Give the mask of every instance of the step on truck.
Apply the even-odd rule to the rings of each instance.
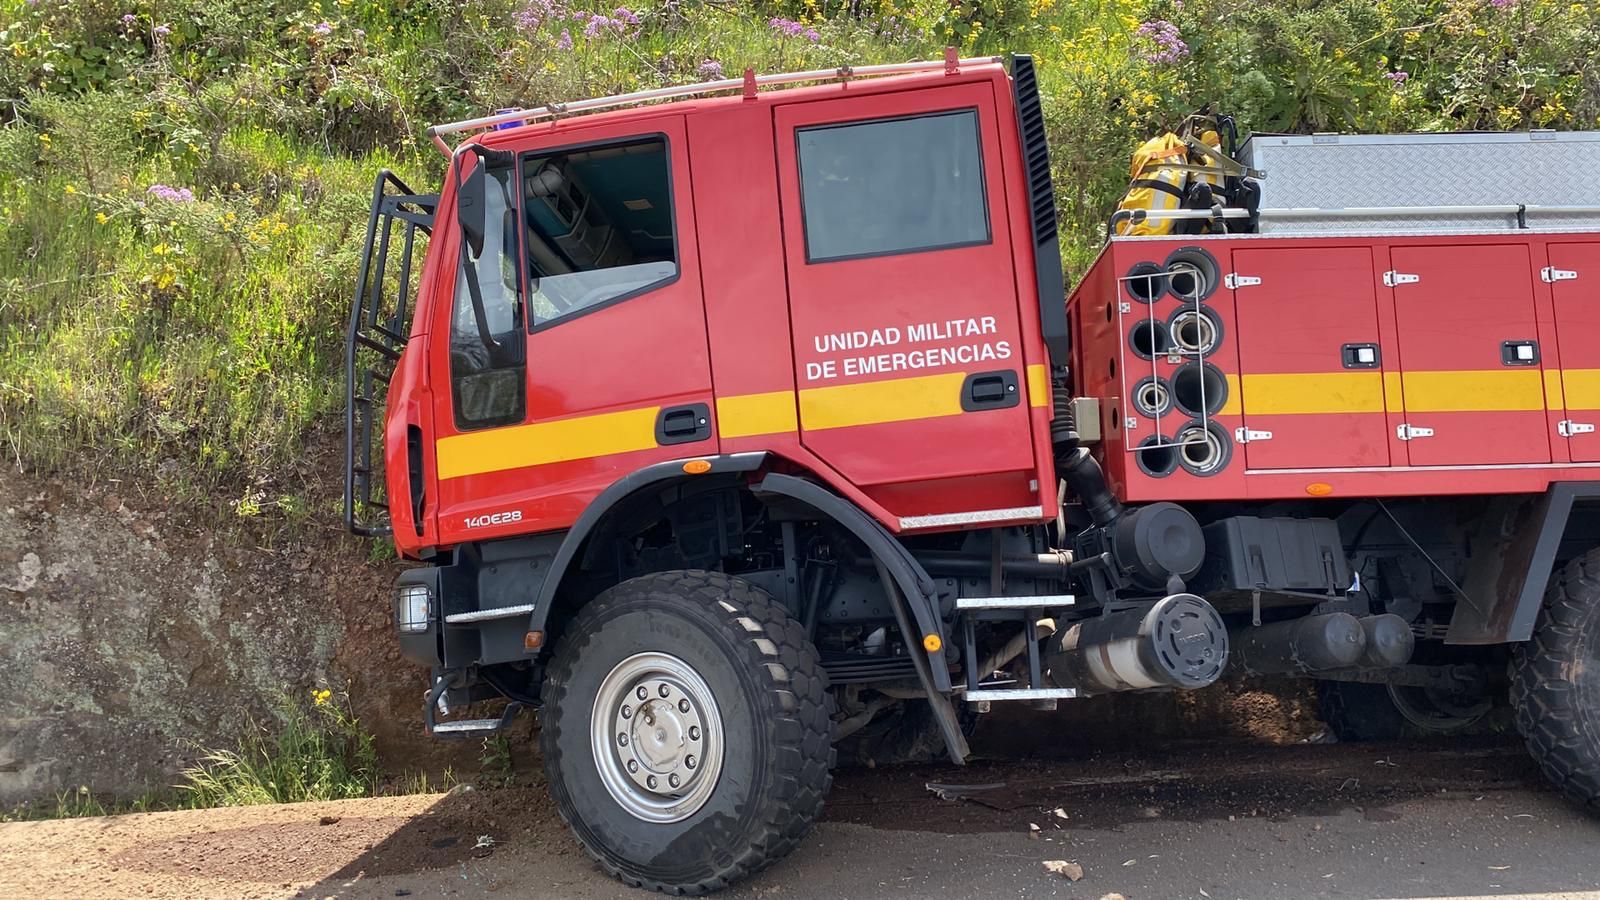
[[[488,116],[429,129],[448,162],[439,194],[420,195],[387,171],[377,179],[348,337],[346,524],[360,535],[388,535],[408,561],[393,592],[395,630],[404,655],[432,673],[421,712],[435,736],[486,736],[534,714],[553,802],[588,854],[625,883],[678,894],[715,891],[790,853],[820,814],[838,760],[967,759],[970,727],[997,702],[1047,709],[1091,694],[1202,689],[1231,671],[1314,678],[1328,725],[1345,740],[1462,732],[1509,694],[1517,725],[1550,780],[1590,811],[1600,809],[1600,206],[1600,193],[1579,177],[1600,145],[1598,135],[1253,136],[1227,156],[1261,185],[1249,207],[1121,210],[1102,254],[1066,295],[1041,103],[1031,60],[947,57],[933,62],[742,77]]]

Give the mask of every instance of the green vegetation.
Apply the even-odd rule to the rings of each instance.
[[[380,772],[372,737],[327,688],[314,692],[309,706],[287,697],[279,705],[278,720],[270,729],[259,725],[246,733],[237,750],[212,750],[203,754],[198,764],[184,771],[179,789],[189,807],[212,807],[345,799],[375,795],[379,787]]]
[[[1139,140],[1208,101],[1235,112],[1251,130],[1392,130],[1600,126],[1600,5],[1586,0],[818,0],[748,3],[731,0],[654,0],[626,9],[574,0],[317,0],[300,3],[203,3],[196,0],[0,0],[0,306],[0,451],[13,464],[43,470],[136,472],[173,497],[198,499],[246,518],[273,516],[292,521],[328,513],[329,497],[305,495],[296,465],[332,467],[340,392],[341,339],[372,176],[387,165],[420,190],[436,186],[443,162],[420,137],[425,124],[484,112],[734,74],[935,57],[949,43],[969,54],[1034,52],[1042,69],[1069,273],[1080,272],[1102,239],[1103,219],[1124,186],[1127,154]]]

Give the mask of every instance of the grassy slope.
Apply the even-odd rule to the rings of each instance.
[[[388,165],[417,187],[437,185],[440,161],[418,138],[425,123],[521,105],[697,80],[713,69],[766,71],[936,57],[948,42],[968,53],[1035,52],[1043,73],[1069,274],[1080,271],[1102,239],[1100,224],[1124,184],[1127,153],[1138,140],[1205,101],[1218,102],[1255,130],[1594,127],[1600,122],[1600,6],[1554,0],[1186,0],[976,0],[809,0],[785,3],[649,2],[629,13],[554,0],[323,0],[319,3],[0,0],[0,182],[0,451],[19,467],[80,473],[136,472],[165,493],[250,515],[317,516],[332,512],[331,498],[300,483],[307,445],[324,447],[338,427],[341,337],[372,174]],[[1138,25],[1170,19],[1185,43],[1165,61],[1149,59],[1162,49]],[[773,16],[802,21],[817,39],[770,26]]]

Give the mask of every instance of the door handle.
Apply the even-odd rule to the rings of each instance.
[[[1541,361],[1537,342],[1532,340],[1512,340],[1502,342],[1502,364],[1508,366],[1536,366]]]
[[[1379,347],[1376,343],[1354,343],[1342,345],[1341,351],[1343,367],[1349,369],[1370,369],[1379,368],[1381,364],[1381,357]]]
[[[689,404],[680,406],[663,408],[658,415],[656,426],[656,438],[659,445],[666,445],[693,442],[707,439],[710,435],[710,413],[708,404]]]
[[[961,388],[961,403],[963,411],[975,411],[1015,407],[1021,400],[1017,372],[1010,370],[995,371],[968,375]]]

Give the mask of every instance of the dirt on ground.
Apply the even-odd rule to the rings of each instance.
[[[1214,886],[1235,877],[1288,878],[1270,870],[1240,874],[1209,852],[1195,863],[1177,866],[1182,850],[1227,834],[1299,834],[1320,841],[1326,823],[1332,849],[1304,864],[1346,874],[1363,872],[1363,859],[1340,859],[1341,848],[1387,855],[1389,841],[1404,854],[1426,856],[1420,839],[1429,828],[1455,829],[1475,815],[1508,839],[1537,820],[1567,829],[1560,838],[1592,849],[1600,827],[1564,813],[1518,745],[1497,738],[1439,744],[1270,746],[1234,741],[1190,743],[1157,751],[1107,752],[1071,760],[986,760],[968,766],[936,765],[840,771],[822,823],[797,856],[733,892],[733,896],[889,896],[913,880],[989,845],[1010,849],[982,852],[941,879],[931,895],[983,896],[982,866],[996,867],[1021,895],[1101,896],[1058,879],[1038,881],[1041,861],[1053,857],[1089,861],[1101,888],[1145,886],[1127,897],[1202,896],[1154,871],[1118,872],[1096,854],[1156,861],[1166,852],[1181,876]],[[549,803],[537,772],[516,787],[365,800],[33,822],[0,826],[0,896],[40,898],[293,898],[428,896],[633,897],[597,871],[568,835]],[[1567,887],[1595,887],[1600,858],[1581,850],[1593,864],[1560,863],[1538,876]],[[860,862],[859,890],[823,887],[841,860],[871,843],[889,848]],[[1235,886],[1234,896],[1313,896],[1317,890],[1260,893],[1252,883]],[[908,876],[903,855],[935,850],[935,857]],[[1341,896],[1434,896],[1372,888]],[[1468,838],[1448,830],[1439,840],[1466,853]],[[1256,836],[1224,844],[1252,848]]]

